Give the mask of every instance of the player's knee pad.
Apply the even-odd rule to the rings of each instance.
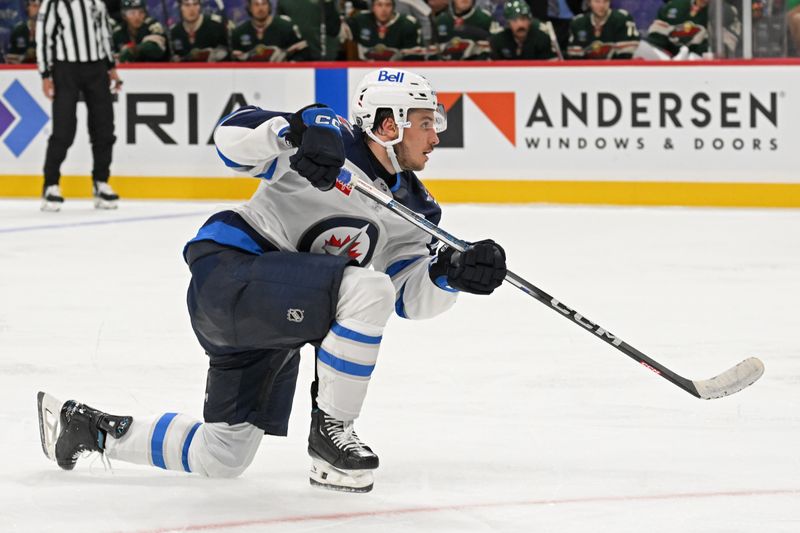
[[[202,444],[192,451],[192,462],[196,472],[211,478],[235,478],[242,474],[252,462],[264,432],[252,424],[247,423],[232,425],[221,423],[208,423],[202,425],[202,434],[198,435]]]
[[[339,320],[351,319],[383,328],[394,310],[395,290],[390,278],[384,273],[357,267],[346,267],[340,287],[336,315]]]

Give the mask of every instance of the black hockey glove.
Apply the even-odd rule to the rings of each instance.
[[[290,158],[290,168],[294,170],[309,181],[315,188],[325,191],[330,190],[333,186],[345,160],[345,153],[337,116],[332,109],[321,104],[313,104],[302,109],[291,116],[289,131],[286,136],[290,143],[299,149]]]
[[[475,294],[486,295],[490,294],[501,284],[507,273],[505,252],[501,246],[491,240],[487,239],[474,243],[464,252],[460,252],[444,244],[438,251],[437,256],[429,270],[429,274],[434,283],[446,289],[445,283],[454,289]]]

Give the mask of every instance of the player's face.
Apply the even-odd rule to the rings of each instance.
[[[372,5],[372,11],[376,19],[379,23],[383,24],[387,22],[391,19],[393,11],[393,4],[392,0],[375,0]]]
[[[589,5],[592,12],[596,17],[603,18],[606,16],[609,11],[610,7],[610,0],[590,0]]]
[[[270,10],[271,8],[269,0],[252,0],[250,4],[251,16],[253,19],[259,22],[263,22],[267,20],[270,14]]]
[[[404,130],[403,141],[396,146],[396,154],[401,168],[405,170],[419,171],[423,170],[429,158],[428,156],[439,142],[438,136],[435,130],[434,112],[430,110],[411,110],[408,115],[411,126]]]
[[[130,28],[137,30],[142,26],[146,17],[145,10],[136,8],[138,9],[129,9],[124,11],[122,16],[127,23]]]
[[[531,24],[531,20],[526,17],[518,17],[509,21],[509,26],[515,38],[516,39],[521,41],[526,38],[529,32]]]
[[[472,8],[474,0],[454,0],[453,3],[454,8],[458,13],[462,13]]]
[[[27,7],[27,14],[29,20],[35,20],[38,14],[40,7],[40,0],[29,0]]]
[[[180,3],[180,10],[183,21],[191,24],[195,22],[199,19],[201,10],[200,2],[196,0],[185,0]]]

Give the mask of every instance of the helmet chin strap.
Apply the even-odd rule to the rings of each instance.
[[[366,132],[369,137],[378,144],[385,148],[388,157],[396,174],[402,173],[404,171],[400,166],[394,147],[402,141],[402,130],[398,138],[393,141],[386,143],[388,142],[383,141],[376,136],[373,131],[367,130]]]
[[[394,169],[396,175],[403,171],[400,166],[397,157],[395,150],[395,145],[386,146],[387,154]]]

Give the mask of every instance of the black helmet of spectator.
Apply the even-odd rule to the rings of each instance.
[[[521,17],[533,18],[530,8],[527,2],[523,0],[510,0],[505,3],[504,10],[504,18],[508,21]]]

